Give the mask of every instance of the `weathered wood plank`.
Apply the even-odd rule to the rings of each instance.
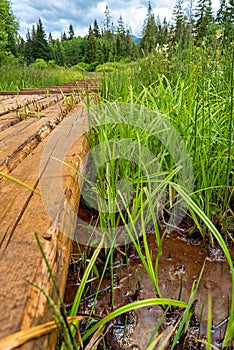
[[[0,185],[0,205],[3,209],[0,213],[0,236],[1,240],[0,253],[0,339],[19,330],[24,329],[51,319],[52,313],[44,296],[40,291],[28,283],[27,280],[32,280],[43,288],[54,297],[52,282],[35,240],[34,231],[38,232],[44,250],[51,267],[60,287],[61,295],[64,291],[70,254],[71,239],[62,233],[57,225],[60,220],[63,226],[63,221],[72,220],[67,214],[66,207],[53,223],[44,207],[42,198],[17,185],[4,179]],[[45,138],[17,167],[11,174],[31,186],[40,190],[38,183],[40,174],[40,159],[47,141]],[[88,147],[87,140],[83,136],[74,144],[67,157],[69,163],[75,165],[78,160],[80,172],[84,167],[84,160]],[[66,168],[63,173],[64,191],[71,197],[70,202],[74,204],[75,210],[78,206],[80,191],[74,178],[74,174],[71,170]],[[54,346],[54,338],[45,337],[36,341],[31,342],[22,348],[26,349],[48,349]],[[81,126],[88,122],[82,109],[75,115],[76,120],[80,120]],[[66,118],[74,118],[74,113],[70,113]],[[56,148],[51,150],[51,156]],[[68,134],[72,130],[66,130]]]
[[[13,102],[10,106],[6,102],[4,107],[0,105],[0,132],[20,122],[28,117],[33,116],[38,117],[43,116],[43,111],[52,105],[56,104],[64,98],[61,94],[51,95],[53,96],[46,97],[42,95],[38,95],[36,99],[29,99],[29,95],[27,99],[22,99],[22,101],[16,105]]]
[[[32,151],[45,136],[49,135],[52,129],[63,119],[67,112],[66,106],[60,104],[58,105],[52,106],[47,109],[45,116],[38,118],[37,116],[28,118],[19,123],[16,124],[11,127],[0,132],[0,168],[7,167],[11,171]]]
[[[89,79],[85,78],[82,80],[78,80],[70,83],[66,83],[55,86],[51,86],[39,88],[31,89],[29,88],[23,89],[19,91],[0,91],[0,96],[9,95],[25,95],[31,94],[29,95],[40,94],[49,94],[47,93],[54,94],[61,93],[61,92],[70,94],[73,91],[78,91],[82,89],[86,89],[86,91],[97,91],[98,89],[99,79]]]
[[[13,111],[17,110],[21,108],[25,105],[28,105],[37,102],[37,101],[45,98],[45,96],[41,94],[36,94],[38,95],[33,95],[33,97],[30,95],[12,95],[6,96],[6,98],[1,101],[0,99],[0,116],[1,116],[11,111]]]

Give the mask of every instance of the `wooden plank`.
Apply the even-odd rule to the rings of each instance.
[[[37,95],[37,98],[30,99],[28,95],[27,98],[23,98],[16,106],[11,100],[11,104],[7,103],[7,99],[2,111],[2,106],[0,106],[0,132],[16,124],[25,119],[29,116],[37,116],[39,117],[43,115],[43,111],[52,105],[57,103],[63,99],[62,94],[58,94],[47,97],[43,95]]]
[[[67,112],[65,105],[60,104],[52,106],[47,109],[45,114],[43,117],[39,118],[36,116],[28,118],[14,125],[10,128],[3,130],[0,134],[0,170],[6,168],[10,171],[14,169],[23,159],[27,157],[43,138],[47,136],[51,131],[64,117]]]
[[[34,232],[38,232],[44,250],[51,267],[60,287],[60,291],[63,296],[66,281],[67,269],[70,255],[71,239],[62,233],[58,226],[59,220],[62,224],[72,219],[66,216],[67,211],[65,206],[59,217],[53,223],[44,207],[42,198],[17,185],[5,179],[0,186],[0,204],[3,209],[0,219],[1,240],[0,253],[0,267],[1,271],[0,278],[0,339],[15,332],[47,321],[51,319],[52,314],[44,294],[27,282],[28,279],[32,280],[54,297],[53,285],[35,239]],[[33,187],[39,189],[40,161],[47,140],[45,139],[38,146],[11,174]],[[79,171],[84,168],[84,159],[89,146],[85,137],[81,137],[69,151],[66,161],[73,165],[77,164],[79,158]],[[80,191],[74,178],[74,174],[70,169],[66,168],[63,173],[64,189],[77,210],[79,199]],[[36,341],[32,341],[21,349],[48,349],[54,346],[55,338],[45,337]],[[84,111],[80,110],[74,117],[74,113],[69,114],[66,118],[72,118],[79,121],[82,128],[87,121]],[[56,150],[56,144],[51,151],[51,156]],[[71,129],[65,132],[70,133]]]
[[[40,142],[55,128],[69,111],[71,107],[63,103],[58,103],[55,105],[49,107],[39,116],[35,115],[27,118],[19,123],[13,125],[9,128],[0,131],[0,171],[12,171],[23,159],[27,157],[38,144]],[[78,93],[75,103],[82,103],[82,97]],[[95,94],[90,94],[90,101],[94,101],[96,96]]]
[[[5,97],[2,101],[0,99],[0,115],[1,115],[10,111],[19,109],[20,108],[27,104],[27,105],[41,99],[45,97],[45,96],[41,94],[33,95],[33,98],[30,94],[28,95],[9,95]]]
[[[9,95],[25,95],[31,94],[29,95],[38,94],[48,94],[46,93],[54,94],[61,93],[61,92],[70,94],[71,92],[75,90],[79,91],[81,89],[86,89],[89,91],[97,91],[98,89],[99,79],[85,79],[81,80],[78,80],[70,83],[66,83],[55,86],[51,86],[34,89],[27,88],[19,91],[4,91],[0,92],[0,96]]]
[[[56,103],[59,99],[63,99],[61,93],[58,93],[57,96],[47,96],[44,94],[31,95],[7,96],[9,97],[3,100],[5,101],[0,102],[0,116],[1,116],[11,111],[19,111],[25,106],[26,106],[30,109],[34,110],[39,106],[46,108],[47,107],[53,103]]]

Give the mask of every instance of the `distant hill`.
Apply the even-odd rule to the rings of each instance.
[[[136,43],[139,44],[140,44],[141,38],[138,37],[134,35],[131,35],[132,40]]]

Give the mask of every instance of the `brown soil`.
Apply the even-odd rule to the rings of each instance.
[[[228,265],[221,249],[217,246],[208,251],[200,239],[196,239],[173,232],[165,237],[159,263],[158,281],[162,297],[177,299],[188,302],[193,282],[197,279],[205,262],[205,268],[197,292],[194,304],[194,313],[191,319],[188,331],[181,340],[175,349],[202,349],[206,346],[196,341],[197,338],[205,340],[207,329],[207,305],[208,295],[212,296],[212,315],[213,319],[212,342],[217,348],[221,348],[227,323],[231,298],[231,276]],[[123,253],[116,251],[114,262],[114,284],[113,293],[111,293],[111,285],[110,272],[108,269],[94,308],[94,315],[102,317],[118,307],[136,300],[141,300],[156,297],[156,293],[150,280],[133,246],[129,244],[127,248],[122,248],[127,254],[129,258],[127,263]],[[162,307],[154,307],[137,309],[115,320],[105,338],[107,349],[134,349],[145,350],[152,334],[163,312]],[[65,303],[70,305],[73,301],[82,273],[80,265],[73,261],[70,268],[65,295]],[[184,312],[174,308],[170,308],[165,319],[160,328],[158,334],[163,331],[168,334]],[[94,282],[82,303],[80,312],[88,314],[93,305],[97,283]],[[155,261],[157,250],[155,235],[151,232],[148,236],[148,241],[153,261]],[[228,245],[233,258],[234,256],[234,246]],[[103,255],[103,265],[106,260]],[[100,272],[103,266],[100,262]],[[111,304],[111,299],[114,300],[114,305]],[[104,349],[100,344],[98,349]],[[76,244],[73,249],[77,251]],[[168,350],[171,344],[168,343]]]

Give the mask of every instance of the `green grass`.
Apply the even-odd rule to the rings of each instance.
[[[45,66],[47,67],[33,66],[26,67],[19,65],[11,65],[9,66],[0,66],[0,91],[18,91],[24,88],[34,88],[50,86],[56,85],[64,83],[78,79],[82,79],[85,77],[81,73],[67,68],[61,67],[53,67]]]
[[[176,199],[187,203],[187,215],[191,217],[207,245],[213,245],[215,240],[221,246],[228,262],[232,280],[232,301],[230,307],[230,316],[224,341],[223,347],[227,347],[233,338],[234,328],[234,274],[233,263],[226,243],[229,236],[228,225],[233,223],[233,209],[230,202],[233,197],[233,169],[234,147],[233,110],[233,49],[222,54],[218,52],[214,53],[208,49],[191,47],[189,52],[183,58],[183,62],[176,56],[170,55],[161,57],[157,54],[149,56],[136,64],[129,65],[127,69],[106,74],[102,82],[102,95],[105,108],[111,109],[111,117],[102,120],[103,111],[96,113],[91,125],[95,125],[94,132],[90,134],[91,146],[95,149],[99,144],[98,151],[93,155],[94,163],[98,168],[97,187],[91,179],[90,197],[102,198],[97,203],[100,227],[105,228],[115,227],[124,222],[129,239],[134,245],[144,267],[152,282],[157,296],[161,295],[158,285],[157,263],[158,257],[153,262],[148,249],[146,235],[148,220],[153,220],[160,255],[162,240],[158,235],[155,201],[155,193],[149,185],[153,185],[166,195],[165,207],[175,206]],[[161,139],[150,132],[150,121],[142,114],[145,124],[141,129],[136,116],[136,127],[131,124],[130,112],[134,105],[144,106],[149,110],[162,114],[177,131],[183,140],[191,159],[194,172],[194,187],[191,192],[188,185],[179,181],[179,169],[170,153],[170,144],[166,150]],[[148,170],[149,163],[141,151],[147,147],[157,159],[164,180],[154,176]],[[130,204],[125,190],[118,190],[119,179],[127,179],[133,187],[134,199]],[[176,339],[180,338],[184,325],[188,323],[187,315],[180,324]],[[134,144],[136,139],[139,147],[133,149],[125,140],[123,149],[120,141],[127,138]],[[130,162],[129,149],[131,154],[138,152],[138,165],[133,156]],[[118,114],[123,112],[122,103],[128,106],[123,113],[126,117],[119,118]],[[142,253],[142,246],[139,241],[139,231],[143,237],[144,255]],[[208,333],[207,343],[209,348],[210,338]],[[113,210],[115,204],[119,211]],[[145,207],[148,215],[144,215]],[[190,312],[191,305],[186,309]],[[208,319],[212,317],[209,311]],[[195,296],[191,294],[192,301]],[[104,210],[106,204],[108,210]]]
[[[106,75],[102,82],[102,94],[104,101],[123,102],[143,105],[152,110],[166,115],[183,139],[185,143],[192,160],[195,177],[195,185],[196,201],[208,217],[218,226],[222,229],[222,234],[227,236],[228,219],[233,215],[230,206],[231,198],[233,198],[233,188],[234,182],[233,171],[234,149],[233,106],[233,49],[222,54],[208,49],[192,47],[188,53],[184,53],[183,62],[170,52],[167,56],[156,53],[135,64],[130,65],[128,69]],[[205,237],[210,235],[205,228],[201,233]]]

